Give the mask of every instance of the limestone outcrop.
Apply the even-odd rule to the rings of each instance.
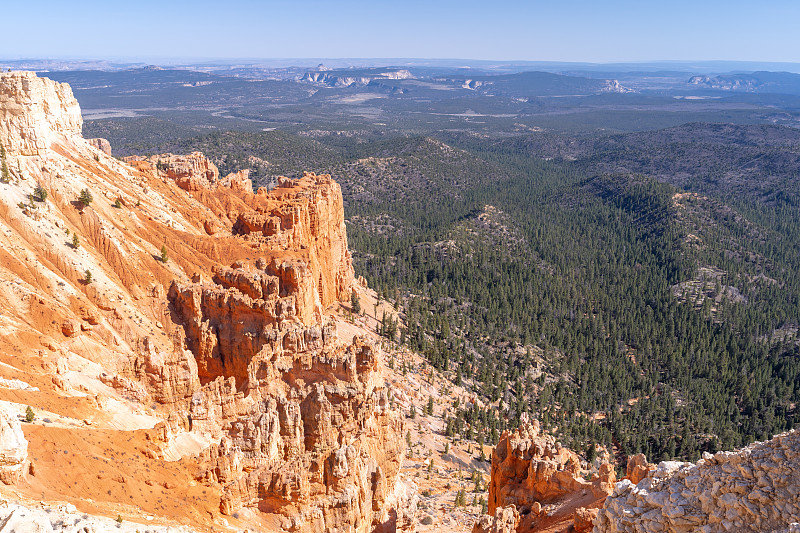
[[[23,473],[28,455],[28,443],[22,430],[19,418],[5,409],[0,409],[0,482],[9,485],[17,483]]]
[[[0,379],[21,379],[32,386],[25,391],[0,388],[0,400],[17,401],[23,393],[38,414],[34,423],[23,426],[31,460],[31,485],[19,484],[30,498],[51,497],[120,514],[146,512],[205,530],[336,531],[355,533],[413,528],[414,489],[398,478],[405,445],[402,417],[388,399],[380,347],[349,330],[346,344],[339,337],[331,308],[350,296],[354,270],[347,244],[341,188],[330,176],[307,173],[298,179],[280,178],[277,188],[254,191],[246,170],[221,177],[216,166],[200,153],[132,158],[125,164],[109,156],[101,142],[80,139],[80,112],[68,86],[26,72],[0,75],[0,135],[14,179],[0,187]],[[26,459],[8,454],[8,470],[21,471]],[[29,199],[38,184],[49,193],[42,202]],[[94,197],[89,205],[76,200],[85,189]],[[18,436],[11,427],[0,434]]]
[[[507,509],[513,506],[520,516],[516,532],[536,531],[543,523],[551,524],[559,521],[567,523],[575,522],[580,523],[586,514],[582,512],[575,521],[575,511],[579,508],[596,508],[602,506],[603,500],[613,489],[616,480],[613,465],[602,462],[593,474],[587,465],[575,453],[559,444],[554,437],[540,432],[539,423],[535,420],[529,423],[524,421],[519,429],[512,433],[504,432],[492,455],[491,481],[489,487],[489,514],[494,516],[498,509]]]
[[[626,532],[701,533],[784,531],[800,530],[800,432],[794,431],[778,436],[767,442],[753,444],[737,451],[708,454],[696,463],[664,462],[636,485],[630,480],[622,480],[607,499],[595,522],[594,531],[602,533]]]
[[[308,250],[308,267],[315,273],[320,302],[324,308],[336,301],[348,298],[354,281],[351,255],[347,246],[342,195],[339,185],[328,176],[305,172],[300,179],[280,178],[277,187],[268,193],[262,187],[252,202],[253,210],[240,212],[233,226],[233,232],[253,245],[257,244],[271,248]]]
[[[61,138],[81,137],[82,119],[79,106],[68,84],[54,82],[48,79],[39,77],[33,72],[0,72],[0,136],[9,155],[35,155],[47,149]]]

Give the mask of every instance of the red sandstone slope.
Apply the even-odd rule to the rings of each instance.
[[[283,180],[275,190],[253,193],[246,175],[219,176],[215,166],[199,154],[176,156],[168,154],[127,164],[116,160],[80,137],[80,112],[68,86],[28,73],[0,73],[0,140],[5,148],[10,183],[0,183],[0,377],[0,395],[5,410],[19,415],[30,404],[38,415],[32,423],[23,423],[32,470],[16,483],[19,497],[67,500],[88,511],[153,515],[157,519],[182,521],[198,528],[251,527],[280,531],[370,531],[379,524],[389,528],[398,511],[391,509],[404,444],[401,418],[388,405],[379,348],[357,337],[349,346],[338,340],[335,324],[326,317],[326,308],[349,294],[353,273],[346,240],[340,187],[329,177],[309,174],[298,180]],[[38,183],[48,192],[45,202],[30,199]],[[94,197],[87,207],[76,201],[84,188]]]

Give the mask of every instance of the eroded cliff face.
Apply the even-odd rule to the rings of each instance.
[[[297,180],[283,179],[273,191],[254,191],[245,171],[220,178],[218,169],[199,153],[182,156],[167,154],[121,162],[109,156],[102,143],[80,139],[81,115],[68,86],[28,73],[4,73],[0,75],[0,140],[6,149],[10,183],[0,183],[0,373],[26,386],[0,386],[0,402],[19,412],[29,403],[38,414],[32,423],[23,423],[32,469],[17,484],[18,493],[64,499],[101,513],[144,512],[216,529],[253,527],[279,531],[366,531],[391,529],[404,512],[392,508],[398,500],[396,483],[404,445],[402,419],[389,405],[379,347],[358,335],[350,345],[340,341],[328,308],[348,296],[354,276],[345,233],[341,191],[331,177],[308,174]],[[97,479],[77,490],[69,467],[53,446],[78,462],[82,473],[97,471]],[[76,200],[83,189],[95,198],[87,207]],[[38,183],[48,192],[45,200],[31,198]]]
[[[739,532],[779,532],[800,531],[800,432],[794,431],[776,437],[768,442],[754,444],[735,452],[721,452],[707,456],[696,463],[663,462],[636,485],[629,480],[619,482],[595,521],[594,531],[604,533],[620,532],[709,533],[734,531]]]

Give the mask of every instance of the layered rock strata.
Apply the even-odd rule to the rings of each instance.
[[[149,157],[135,156],[127,156],[124,160],[140,168],[147,168],[147,164],[152,168],[164,174],[176,183],[180,188],[190,192],[195,192],[203,190],[215,190],[219,188],[228,188],[238,191],[245,191],[252,192],[252,182],[249,178],[249,169],[230,174],[224,178],[220,176],[217,166],[200,152],[194,152],[188,155],[177,155],[169,153],[154,155]],[[96,144],[95,141],[101,141],[105,139],[91,139],[92,144]],[[96,146],[105,152],[102,144]]]

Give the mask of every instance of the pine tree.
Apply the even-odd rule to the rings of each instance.
[[[87,284],[91,284],[93,281],[93,277],[91,271],[87,269],[85,272],[85,281]]]
[[[77,199],[80,204],[84,207],[88,206],[93,202],[93,197],[90,192],[86,189],[82,189],[79,194]]]
[[[35,413],[34,412],[30,406],[27,406],[26,411],[25,418],[26,422],[30,423],[34,421],[35,417]]]
[[[455,500],[455,507],[462,507],[466,506],[466,494],[464,490],[460,489],[457,493]]]
[[[168,251],[165,245],[162,245],[160,256],[162,263],[167,263],[169,258],[168,257]]]
[[[591,440],[587,448],[586,454],[587,462],[592,463],[593,463],[597,455],[596,444],[592,441]]]
[[[80,241],[78,236],[77,233],[73,233],[72,242],[72,247],[77,250],[80,246]]]
[[[37,183],[37,185],[32,194],[32,199],[33,199],[39,202],[44,202],[47,200],[48,194],[47,190],[42,187],[42,185]]]
[[[474,475],[474,491],[472,491],[476,493],[482,491],[481,485],[482,481],[480,474],[476,471]]]
[[[351,293],[351,304],[352,312],[357,315],[361,314],[361,308],[360,299],[358,293],[353,289]]]

